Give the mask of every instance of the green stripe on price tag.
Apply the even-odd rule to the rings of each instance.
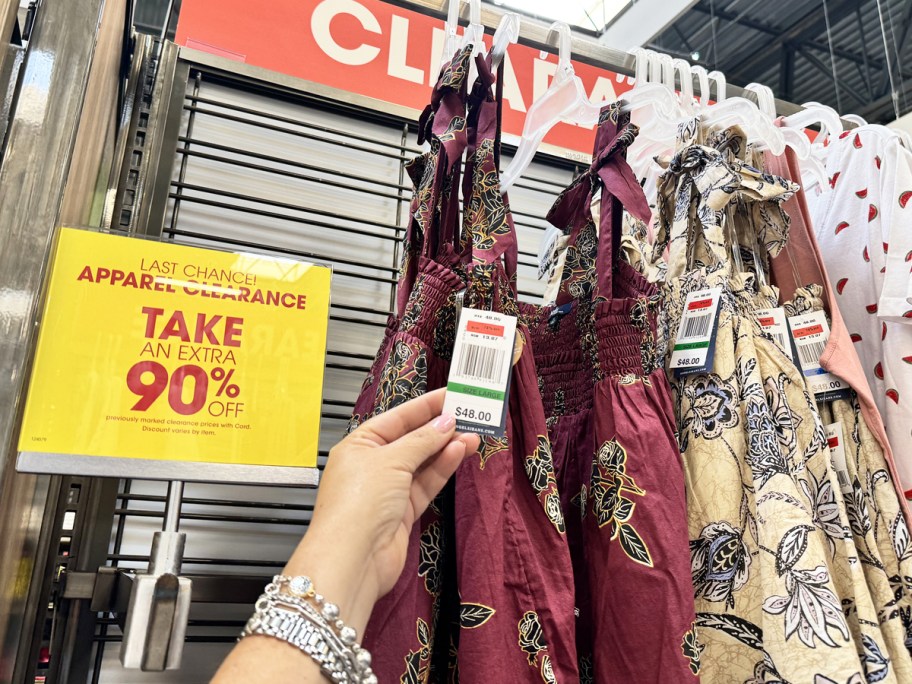
[[[451,382],[447,386],[447,390],[458,393],[500,401],[505,400],[505,393],[501,391],[483,388]]]
[[[709,347],[709,340],[704,342],[683,343],[674,345],[674,351],[707,348]]]

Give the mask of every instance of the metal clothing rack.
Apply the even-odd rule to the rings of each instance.
[[[332,264],[340,291],[362,284],[378,294],[369,302],[334,294],[329,322],[370,343],[379,340],[395,300],[396,267],[410,191],[403,165],[420,151],[413,144],[417,112],[167,43],[158,51],[146,46],[141,54],[156,56],[155,80],[133,96],[136,115],[121,137],[119,181],[110,188],[112,229],[132,234],[142,232],[179,242],[252,250]],[[79,514],[95,543],[91,549],[73,537],[63,561],[61,549],[68,532],[57,528],[44,563],[65,570],[47,578],[48,592],[56,603],[92,601],[70,627],[53,632],[60,650],[66,648],[79,665],[68,672],[57,662],[53,669],[61,682],[98,681],[106,660],[105,644],[118,641],[115,594],[100,606],[94,593],[98,566],[142,567],[150,558],[128,547],[131,525],[158,526],[166,516],[166,492],[139,481],[126,480],[75,503],[61,501],[60,511],[93,505]],[[279,553],[244,553],[231,548],[216,554],[190,546],[183,562],[194,583],[194,607],[220,607],[220,612],[191,613],[186,643],[231,643],[268,575],[285,564]],[[189,485],[179,518],[194,536],[229,524],[233,533],[252,529],[295,537],[305,530],[313,509],[312,492],[289,488],[270,498],[256,488],[244,492],[215,485],[206,491]],[[397,171],[386,175],[335,167],[318,159],[299,158],[210,138],[212,126],[240,127],[254,135],[266,135],[389,161]],[[543,153],[541,165],[515,185],[511,199],[534,194],[547,204],[579,170],[574,162]],[[358,349],[331,334],[326,366],[341,385],[359,384],[373,362],[373,350]],[[215,228],[205,230],[187,217],[204,210],[259,226],[280,222],[307,239],[290,244],[254,231],[243,235]],[[575,36],[571,48],[575,59],[622,74],[633,75],[634,57]],[[323,400],[320,468],[326,463],[328,440],[340,435],[353,407],[351,394],[339,391]],[[347,193],[384,205],[389,216],[356,215],[349,205],[307,201],[304,189]],[[228,187],[222,175],[256,173],[278,186],[302,189],[284,194]],[[334,235],[385,245],[376,256],[338,250],[316,237]],[[520,294],[527,298],[537,297],[534,275],[538,263],[534,251],[520,249]],[[518,229],[534,236],[545,228],[544,212],[527,210],[517,201],[513,212]],[[549,51],[546,26],[527,20],[521,24],[520,43]],[[380,140],[345,124],[345,120],[381,122],[390,135]],[[400,1],[395,4],[440,17],[439,3],[428,0]],[[491,33],[504,12],[486,7],[481,18]],[[787,116],[802,109],[794,104],[777,100],[777,113]],[[308,113],[329,112],[340,116],[333,125]],[[203,181],[191,172],[202,163],[212,172]],[[281,107],[269,108],[268,101],[293,106],[292,115]],[[244,102],[212,93],[249,95]],[[753,95],[730,85],[730,94]]]
[[[614,49],[582,36],[574,35],[571,42],[572,55],[575,60],[628,76],[634,75],[635,59],[633,55]],[[519,43],[550,52],[556,52],[556,46],[548,41],[549,28],[547,24],[523,16],[520,28]],[[445,19],[445,0],[389,0],[390,4],[414,10],[438,18]],[[493,33],[508,10],[496,6],[482,5],[481,22],[486,28],[486,33]],[[775,102],[777,116],[788,116],[804,109],[801,105],[777,98]],[[728,97],[737,96],[757,101],[757,94],[730,83],[727,86]],[[857,123],[843,119],[845,129],[857,127]],[[675,74],[676,82],[680,86],[679,76]],[[464,15],[467,11],[467,7],[463,6]],[[699,86],[698,82],[694,79],[694,85]]]

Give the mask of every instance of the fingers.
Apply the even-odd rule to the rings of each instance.
[[[426,424],[441,413],[446,390],[442,388],[418,397],[367,421],[357,428],[352,434],[356,434],[360,437],[369,439],[379,446],[388,444]]]
[[[416,520],[424,512],[429,504],[439,493],[469,452],[464,441],[454,440],[447,445],[439,454],[428,460],[426,466],[414,476],[411,487],[410,498]]]
[[[455,435],[455,418],[448,414],[442,414],[420,427],[406,434],[383,448],[410,473],[414,473],[432,456],[437,454],[452,441]]]
[[[460,433],[459,439],[466,444],[466,454],[471,454],[479,450],[481,438],[478,434],[468,433]]]

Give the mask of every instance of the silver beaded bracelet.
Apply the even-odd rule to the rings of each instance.
[[[315,592],[311,579],[305,576],[292,577],[276,575],[255,605],[255,610],[240,636],[263,635],[282,640],[307,654],[319,665],[322,673],[332,681],[344,684],[377,684],[377,679],[371,669],[371,654],[356,643],[357,632],[339,618],[339,608]]]

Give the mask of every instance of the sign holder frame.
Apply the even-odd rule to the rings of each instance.
[[[208,461],[174,460],[159,460],[147,458],[63,453],[19,449],[16,460],[16,470],[25,473],[115,478],[130,478],[152,480],[300,487],[316,487],[320,479],[319,466],[257,465]],[[129,240],[138,240],[152,244],[163,244],[159,236],[138,234],[128,235],[92,227],[80,226],[57,226],[49,262],[52,263],[57,253],[59,237],[64,229],[77,230]],[[43,295],[36,321],[39,330],[43,323],[52,271],[48,269],[43,287]],[[321,404],[325,397],[326,357],[324,350],[322,379],[320,392]],[[192,247],[217,253],[232,254],[234,250],[226,249]],[[329,269],[331,282],[333,270],[332,264],[313,262],[314,266]],[[332,291],[330,284],[326,312],[328,325]],[[23,394],[23,401],[27,401],[28,389]],[[179,247],[192,246],[166,242]],[[28,384],[29,389],[32,383],[30,378]]]
[[[47,473],[96,477],[130,478],[154,480],[266,485],[277,486],[316,486],[321,476],[317,467],[265,466],[208,462],[158,461],[150,459],[63,454],[20,450],[17,461],[17,471],[31,473]]]

